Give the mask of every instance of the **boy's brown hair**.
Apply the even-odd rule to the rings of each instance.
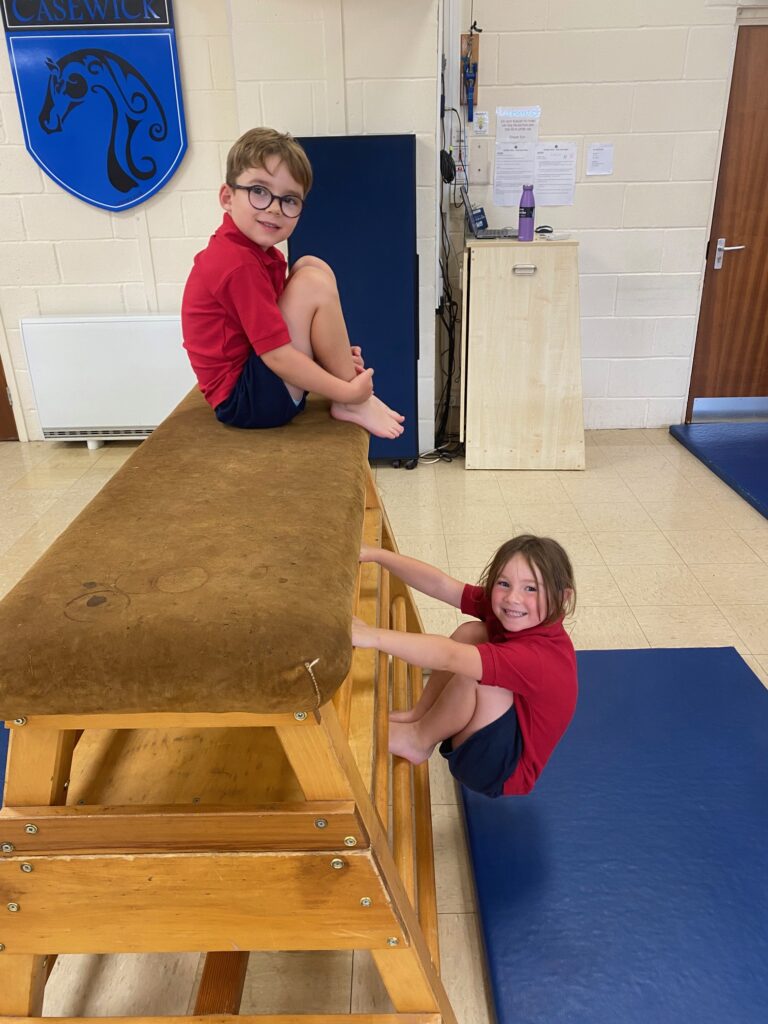
[[[305,198],[311,187],[313,175],[309,160],[303,148],[290,134],[280,133],[273,129],[261,127],[248,130],[232,145],[227,156],[226,175],[227,184],[234,185],[238,176],[245,170],[265,167],[265,162],[269,157],[276,156],[283,162],[293,178],[301,185]]]
[[[550,538],[524,534],[513,538],[502,545],[491,559],[481,575],[480,584],[484,590],[486,598],[490,601],[492,589],[505,566],[516,553],[522,554],[535,577],[537,569],[541,577],[546,598],[547,615],[542,621],[542,625],[552,624],[574,611],[576,598],[573,569],[568,555],[559,543]]]

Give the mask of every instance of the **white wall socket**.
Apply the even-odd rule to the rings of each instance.
[[[484,138],[471,138],[469,144],[469,175],[471,184],[488,184],[490,180],[490,174],[488,140]]]

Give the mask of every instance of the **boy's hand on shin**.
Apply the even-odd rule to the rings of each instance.
[[[347,382],[348,397],[344,398],[347,404],[359,404],[368,400],[373,395],[373,385],[372,380],[373,370],[369,368],[360,371],[352,381]]]
[[[351,350],[352,360],[356,374],[360,374],[364,371],[365,367],[361,348],[358,346],[351,346]]]

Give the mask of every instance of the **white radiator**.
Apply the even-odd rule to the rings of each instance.
[[[146,437],[168,414],[196,383],[181,339],[180,318],[176,316],[49,317],[21,320],[22,335],[37,409],[45,438],[94,441],[109,439]]]

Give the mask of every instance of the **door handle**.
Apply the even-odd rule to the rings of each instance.
[[[746,245],[738,245],[728,246],[725,244],[726,240],[725,238],[718,238],[717,242],[713,267],[716,270],[721,269],[723,262],[723,254],[727,251],[733,251],[746,249]]]

